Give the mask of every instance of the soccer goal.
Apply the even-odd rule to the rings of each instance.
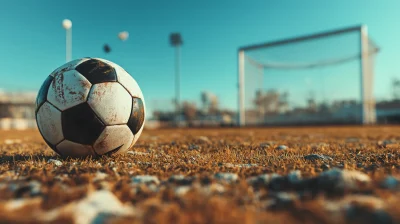
[[[238,49],[238,81],[239,111],[238,122],[240,126],[274,125],[325,124],[372,124],[376,122],[375,105],[373,93],[374,59],[379,50],[378,46],[369,38],[366,25],[353,27],[265,43],[242,47]]]

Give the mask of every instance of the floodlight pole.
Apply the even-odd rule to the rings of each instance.
[[[72,27],[71,29],[67,29],[66,32],[66,62],[71,61],[72,57]]]
[[[244,75],[245,70],[244,67],[245,66],[244,61],[244,52],[243,50],[239,50],[238,55],[238,92],[239,98],[238,96],[239,101],[238,103],[239,107],[238,116],[238,125],[241,127],[245,126],[245,109],[244,102],[245,94],[244,87],[245,89],[244,82],[245,82]]]
[[[175,50],[175,86],[176,104],[176,115],[177,119],[176,122],[178,123],[179,114],[180,110],[179,106],[180,100],[180,45],[176,45]]]
[[[66,62],[67,62],[71,61],[72,55],[72,24],[71,20],[65,19],[62,23],[63,28],[66,30]]]
[[[170,36],[170,43],[174,48],[175,46],[175,112],[176,112],[175,123],[178,127],[179,122],[180,108],[179,102],[180,104],[180,48],[183,43],[182,37],[181,37],[180,33],[172,33]]]

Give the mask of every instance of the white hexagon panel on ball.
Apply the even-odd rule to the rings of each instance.
[[[132,100],[130,95],[125,88],[122,87],[119,83],[115,82],[109,82],[105,83],[100,83],[93,86],[88,99],[88,103],[103,122],[107,125],[126,124],[130,116],[132,104]]]
[[[93,150],[93,147],[88,145],[85,145],[77,143],[68,140],[64,140],[56,146],[57,151],[63,156],[68,157],[72,157],[76,158],[79,157],[94,156],[96,155]]]
[[[133,146],[137,141],[141,135],[141,134],[143,130],[144,126],[144,124],[134,136],[134,138],[132,142],[131,147],[133,147]]]
[[[36,118],[38,127],[40,132],[45,140],[51,144],[52,144],[51,148],[52,147],[62,141],[64,137],[63,135],[62,128],[61,115],[61,111],[60,111],[48,102],[46,102],[42,105],[41,105],[37,113]]]
[[[134,138],[133,134],[127,125],[114,125],[112,126],[107,126],[103,131],[97,140],[94,144],[94,149],[97,154],[102,155],[108,153],[119,153],[126,152],[130,147]]]
[[[60,74],[56,75],[50,86],[48,91],[47,100],[59,109],[63,111],[67,109],[82,103],[86,101],[88,95],[92,85],[85,77],[78,72],[74,70],[70,70]]]

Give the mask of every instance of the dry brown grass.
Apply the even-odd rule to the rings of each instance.
[[[132,151],[142,153],[118,155],[111,157],[79,159],[65,159],[57,157],[45,144],[37,131],[0,131],[0,222],[13,222],[18,223],[39,222],[37,209],[43,212],[62,207],[84,198],[91,192],[101,189],[107,189],[113,192],[121,202],[126,203],[138,210],[137,215],[130,217],[114,217],[113,222],[122,223],[320,223],[400,223],[400,210],[395,206],[400,202],[398,191],[380,188],[382,180],[389,175],[399,176],[400,127],[378,126],[380,127],[339,127],[232,129],[170,129],[145,131]],[[335,167],[347,170],[357,170],[367,174],[372,178],[371,184],[351,192],[335,192],[318,184],[314,180],[320,173]],[[250,186],[245,180],[250,177],[270,173],[285,175],[294,170],[300,170],[302,178],[310,181],[295,186],[283,181],[278,187],[272,188],[263,184]],[[186,194],[180,195],[174,191],[181,183],[167,182],[168,178],[177,174],[193,177],[192,187]],[[162,182],[155,192],[152,184],[132,185],[132,177],[139,175],[155,175]],[[238,173],[239,181],[232,183],[219,182],[212,176],[218,172]],[[11,210],[7,208],[9,202],[22,198],[31,203],[23,207]],[[292,201],[278,201],[277,192],[285,192],[297,195]],[[304,155],[317,154],[330,156],[333,160],[305,160]],[[51,222],[73,222],[71,216],[64,213]],[[35,195],[28,184],[34,180],[40,183],[40,190]],[[62,161],[62,167],[48,162],[49,158]],[[287,145],[287,150],[275,150],[278,145]],[[107,174],[104,179],[100,178],[98,172]],[[351,211],[343,209],[349,205],[353,206]],[[9,139],[21,140],[10,144]],[[382,199],[383,208],[378,206]],[[242,167],[237,165],[254,164]],[[391,143],[383,142],[391,139]]]

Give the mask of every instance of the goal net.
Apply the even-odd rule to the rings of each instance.
[[[373,90],[374,59],[379,49],[368,36],[366,26],[360,26],[278,41],[238,48],[239,97],[239,122],[240,126],[249,125],[279,125],[318,124],[373,124],[376,120]]]

